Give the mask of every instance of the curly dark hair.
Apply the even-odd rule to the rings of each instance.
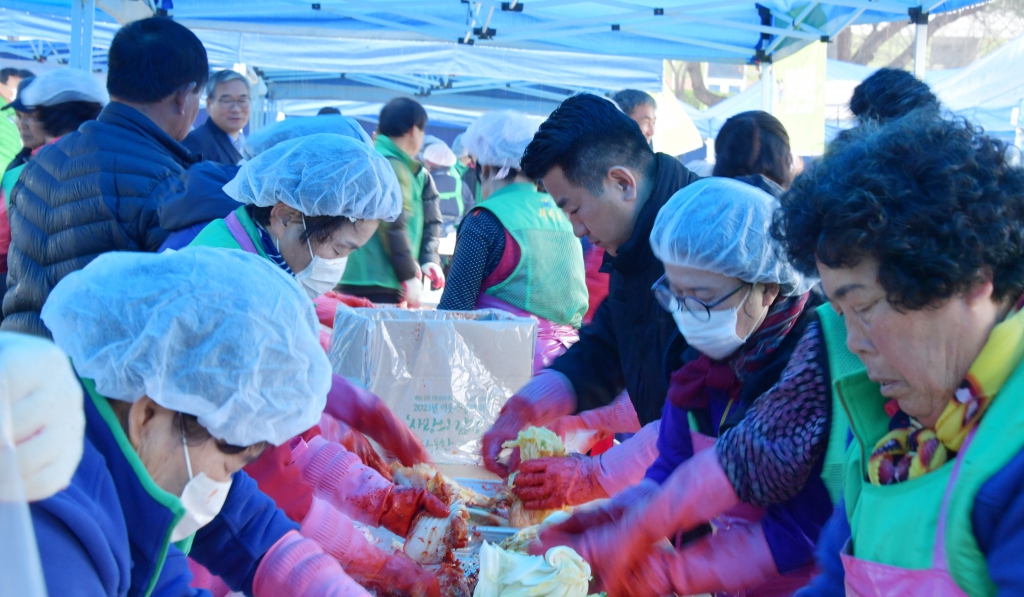
[[[904,116],[915,110],[924,109],[938,112],[940,108],[939,100],[931,91],[929,86],[906,71],[883,67],[865,79],[855,88],[850,101],[850,109],[860,122],[883,121]]]
[[[833,142],[823,159],[795,180],[791,189],[781,197],[771,234],[782,243],[792,263],[807,275],[815,273],[817,261],[831,268],[853,268],[865,258],[875,258],[879,265],[879,281],[890,303],[898,309],[918,310],[966,291],[988,274],[992,277],[995,300],[1015,298],[1024,292],[1024,170],[1013,163],[1005,143],[988,137],[964,119],[945,120],[924,110],[885,124],[866,124]]]

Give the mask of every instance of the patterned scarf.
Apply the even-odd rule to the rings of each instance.
[[[737,398],[747,377],[761,368],[767,359],[781,344],[802,314],[810,295],[806,293],[793,297],[781,297],[772,304],[762,324],[737,352],[726,361],[714,361],[704,355],[686,364],[672,375],[668,396],[673,405],[686,409],[697,409],[708,408],[713,390],[724,391],[731,400]]]
[[[900,410],[895,400],[890,400],[885,407],[891,419],[888,433],[877,442],[868,462],[868,479],[874,485],[889,485],[917,478],[941,467],[959,452],[965,439],[976,427],[1006,381],[1024,358],[1024,313],[1021,309],[1023,298],[1004,321],[995,326],[984,347],[938,420],[934,429],[929,429]]]

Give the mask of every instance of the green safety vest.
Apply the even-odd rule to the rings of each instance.
[[[919,570],[932,568],[933,549],[942,502],[955,461],[951,460],[941,468],[915,479],[889,486],[876,486],[867,481],[868,453],[887,432],[890,420],[884,409],[887,399],[880,394],[878,385],[868,378],[864,366],[846,347],[846,329],[842,318],[827,304],[819,308],[829,358],[834,394],[846,411],[855,438],[848,450],[845,471],[845,507],[850,524],[853,555],[860,559],[902,568]],[[945,535],[945,548],[950,574],[959,587],[969,595],[994,596],[996,588],[989,574],[986,561],[973,534],[971,516],[976,496],[982,485],[1024,449],[1024,412],[1019,403],[1024,393],[1024,365],[1020,365],[1008,379],[980,423],[968,451],[962,459],[959,474],[949,502]]]
[[[2,178],[2,187],[4,194],[7,209],[9,210],[11,202],[11,194],[15,185],[19,179],[20,175],[26,164],[22,164],[5,172]]]
[[[9,108],[5,110],[0,110],[0,168],[5,169],[23,148],[21,138],[15,120],[15,112],[13,108]]]
[[[426,180],[426,170],[417,162],[402,150],[388,137],[378,134],[375,143],[376,150],[388,159],[399,181],[403,199],[403,209],[406,219],[406,231],[410,241],[412,256],[418,260],[422,241],[424,216],[422,195]],[[362,247],[350,255],[341,283],[346,285],[361,286],[375,286],[399,290],[403,289],[390,262],[387,241],[387,233],[390,225],[382,222],[374,236]]]
[[[211,247],[243,250],[241,246],[231,233],[224,218],[211,221],[187,246]],[[263,247],[262,239],[256,224],[249,215],[247,209],[243,206],[238,208],[234,212],[244,230],[256,248],[259,255],[264,258],[269,259]]]
[[[439,201],[447,201],[456,200],[458,207],[458,217],[464,216],[465,207],[462,195],[463,187],[463,182],[461,174],[458,168],[460,162],[455,162],[457,163],[449,168],[448,173],[456,182],[455,190],[439,194]]]
[[[571,224],[549,195],[538,192],[532,183],[516,183],[498,190],[477,207],[493,213],[520,247],[521,259],[509,278],[484,292],[512,305],[555,323],[579,328],[588,307],[588,296],[581,245],[573,233]]]

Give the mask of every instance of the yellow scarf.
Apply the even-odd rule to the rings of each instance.
[[[868,463],[868,476],[871,484],[886,485],[917,478],[941,467],[958,452],[967,436],[976,427],[1006,381],[1024,358],[1024,311],[1020,310],[1019,306],[1002,322],[995,326],[984,347],[938,420],[934,430],[926,428],[903,413],[897,413],[890,425],[890,432],[877,442]]]

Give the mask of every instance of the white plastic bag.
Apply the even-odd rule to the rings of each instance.
[[[394,308],[372,309],[352,309],[341,304],[337,310],[329,353],[334,372],[375,393],[420,437],[438,464],[480,464],[481,438],[494,422],[507,399],[531,378],[537,328],[536,321],[495,310],[469,311],[412,311]]]

